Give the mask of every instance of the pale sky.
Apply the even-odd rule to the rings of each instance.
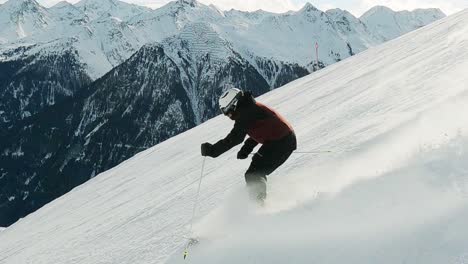
[[[318,8],[323,11],[333,8],[338,8],[347,10],[358,17],[373,6],[379,5],[383,5],[397,11],[402,10],[412,10],[418,8],[439,8],[445,13],[449,15],[459,11],[468,7],[468,0],[197,0],[205,4],[213,4],[223,10],[228,10],[232,8],[247,11],[254,11],[260,9],[273,12],[280,13],[292,10],[298,10],[307,2],[309,2]],[[153,8],[159,7],[169,2],[171,0],[123,0],[123,1]],[[35,0],[48,8],[61,0]],[[78,0],[66,0],[72,3],[78,2]],[[6,0],[0,0],[0,4],[6,2]]]

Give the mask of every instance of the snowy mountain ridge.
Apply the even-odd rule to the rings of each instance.
[[[408,11],[400,11],[396,12],[385,6],[376,6],[363,14],[359,19],[368,25],[369,29],[377,35],[381,36],[386,41],[407,33],[415,29],[426,25],[435,19],[438,19],[445,16],[441,10],[436,8],[422,9],[416,9],[410,12]]]
[[[203,159],[198,151],[201,142],[216,142],[231,129],[232,121],[220,116],[138,154],[117,166],[101,174],[4,230],[0,234],[0,261],[7,264],[20,263],[188,263],[384,263],[467,263],[468,230],[466,224],[468,213],[468,124],[467,112],[468,98],[466,70],[468,66],[468,10],[443,19],[417,31],[363,52],[266,94],[257,99],[279,110],[292,124],[298,136],[298,152],[332,150],[327,154],[310,154],[296,153],[268,179],[269,193],[265,208],[250,207],[245,201],[243,174],[250,160],[236,161],[236,148],[216,159],[207,158],[199,200],[196,196]],[[184,260],[183,255],[188,236],[201,237],[201,243],[189,248],[188,258]],[[189,233],[195,201],[200,201],[195,220],[193,234]],[[114,71],[129,69],[123,66]]]
[[[59,51],[72,51],[73,60],[77,60],[80,67],[91,79],[95,80],[127,59],[146,43],[168,43],[167,39],[179,38],[188,42],[193,40],[186,34],[188,30],[202,36],[203,30],[209,29],[211,35],[220,41],[209,43],[204,41],[205,48],[193,50],[204,56],[215,50],[231,49],[254,67],[273,89],[283,82],[281,78],[282,65],[304,68],[311,72],[358,53],[389,39],[380,34],[374,34],[368,26],[348,12],[336,9],[323,12],[308,3],[300,11],[277,14],[260,11],[255,12],[221,11],[212,5],[207,6],[196,1],[175,1],[155,10],[121,2],[117,0],[84,0],[74,5],[62,2],[48,9],[41,6],[34,0],[10,0],[0,7],[0,50],[0,62],[7,64],[12,63],[21,58],[23,64],[27,61],[47,60]],[[12,95],[15,106],[7,105],[8,110],[0,108],[0,119],[10,121],[17,120],[9,111],[20,112],[23,117],[37,112],[42,108],[29,107],[29,101],[34,100],[26,96],[32,92],[16,91],[16,87],[9,87],[17,92]],[[410,30],[440,18],[443,14],[433,11],[428,11],[430,15],[423,22],[405,26],[405,31]],[[390,35],[394,37],[401,33],[390,30],[385,36]],[[315,42],[319,45],[318,58],[315,53]],[[412,23],[411,18],[400,23]],[[21,17],[21,19],[9,19],[12,17]],[[172,58],[177,60],[177,53]],[[6,82],[4,86],[12,86]]]
[[[151,11],[151,9],[141,6],[126,3],[122,1],[114,0],[82,0],[74,5],[85,14],[92,20],[98,19],[102,19],[102,17],[115,17],[123,21],[131,18]]]
[[[311,64],[314,59],[314,39],[320,43],[324,50],[321,60],[326,65],[349,56],[348,47],[340,47],[337,41],[349,40],[355,54],[369,47],[381,43],[379,25],[366,25],[377,30],[378,36],[373,32],[361,29],[355,30],[353,38],[346,38],[347,31],[336,32],[334,27],[326,24],[334,23],[335,19],[340,19],[336,13],[331,17],[308,3],[300,11],[277,14],[259,11],[255,12],[221,11],[213,6],[207,6],[196,1],[181,0],[175,1],[155,10],[114,0],[83,0],[74,5],[62,2],[48,9],[41,6],[34,0],[10,0],[0,7],[0,31],[4,45],[0,49],[19,46],[25,43],[41,43],[56,39],[75,37],[79,40],[75,45],[81,55],[83,63],[88,65],[88,72],[92,78],[97,78],[126,59],[143,45],[154,41],[158,42],[168,37],[179,34],[186,24],[203,22],[212,24],[218,34],[234,45],[241,54],[251,54],[288,62],[298,63],[303,66]],[[420,27],[444,16],[440,10],[428,10],[425,15],[413,15],[419,22],[405,18],[399,25],[404,25],[404,32]],[[351,14],[345,13],[346,21],[341,21],[349,30],[365,26]],[[288,55],[290,42],[284,42],[276,38],[285,34],[299,45],[296,54]],[[10,16],[17,11],[27,12],[27,16],[22,16],[22,22],[17,20],[10,21]],[[260,40],[274,43],[275,49],[265,49]],[[369,14],[364,17],[368,23],[377,23]],[[372,9],[372,14],[378,17],[381,12]],[[242,30],[240,34],[235,34],[234,30]],[[386,35],[397,36],[394,31]],[[15,6],[14,10],[7,6]]]

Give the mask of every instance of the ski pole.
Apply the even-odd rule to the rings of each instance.
[[[346,153],[361,150],[358,148],[351,148],[353,149],[349,149],[327,150],[321,150],[305,151],[295,151],[292,153],[301,154],[313,154],[330,153]]]
[[[314,154],[327,153],[331,153],[334,151],[328,150],[320,150],[318,151],[295,151],[292,153],[299,154]]]
[[[329,150],[322,150],[318,151],[294,151],[293,154],[316,154],[329,153],[333,153],[333,151]],[[250,153],[249,156],[252,155],[259,154],[257,155],[263,156],[259,153],[258,152],[254,153]]]
[[[189,232],[189,237],[191,236],[192,232],[194,219],[195,215],[199,202],[199,200],[201,185],[204,173],[205,162],[206,160],[206,155],[203,159],[202,163],[200,179],[199,180],[196,198],[192,213],[191,221]],[[184,258],[185,260],[188,254],[188,246],[189,248],[191,241],[192,243],[192,239],[189,238],[184,251]]]

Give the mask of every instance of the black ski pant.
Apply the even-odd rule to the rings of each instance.
[[[288,159],[297,146],[296,137],[294,133],[292,133],[277,141],[266,142],[253,157],[250,165],[245,174],[245,178],[247,185],[256,185],[260,184],[260,189],[257,188],[258,195],[266,197],[266,176],[272,173]]]

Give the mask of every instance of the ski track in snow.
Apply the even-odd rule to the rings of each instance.
[[[195,128],[136,155],[118,166],[97,176],[0,233],[0,263],[309,263],[466,263],[468,252],[468,230],[465,225],[468,214],[468,95],[466,70],[468,66],[468,11],[464,11],[397,39],[371,49],[264,95],[259,100],[278,109],[294,125],[299,141],[299,151],[333,150],[324,154],[295,154],[269,178],[269,196],[265,208],[256,208],[245,201],[243,174],[250,161],[235,160],[237,147],[217,159],[207,159],[193,235],[188,234],[200,173],[202,159],[199,155],[199,144],[206,141],[214,142],[227,134],[233,123],[223,117],[214,118]],[[190,248],[187,260],[182,259],[186,236],[201,237],[201,243]]]

